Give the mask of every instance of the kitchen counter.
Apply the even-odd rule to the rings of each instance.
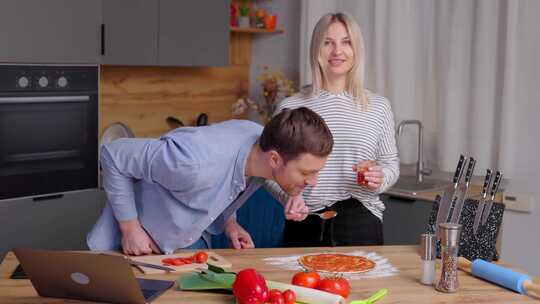
[[[412,194],[411,192],[403,191],[399,191],[391,188],[383,193],[393,196],[426,201],[434,202],[437,195],[443,195],[444,189],[437,189],[419,192],[416,194]],[[481,197],[481,185],[471,184],[468,191],[467,198],[477,199]],[[502,192],[498,192],[495,197],[494,203],[502,203],[503,199],[503,195]]]
[[[518,294],[503,288],[474,277],[464,272],[459,271],[460,288],[458,292],[451,294],[437,292],[432,286],[426,286],[419,283],[418,279],[420,275],[420,259],[418,255],[416,246],[381,246],[377,247],[347,247],[325,248],[287,248],[257,249],[237,251],[230,249],[213,250],[231,261],[233,266],[232,270],[237,271],[244,268],[253,267],[263,274],[267,279],[289,283],[294,272],[286,270],[264,263],[262,259],[271,256],[294,255],[320,252],[324,250],[330,250],[338,252],[347,252],[359,250],[374,252],[380,256],[388,258],[391,264],[400,271],[395,276],[357,280],[350,281],[353,290],[348,300],[362,299],[366,298],[381,288],[389,288],[388,295],[377,303],[477,303],[539,303],[534,298]],[[66,303],[66,300],[39,297],[31,285],[30,280],[12,280],[8,277],[17,264],[16,258],[10,252],[0,266],[0,303],[4,304],[19,303]],[[188,303],[206,304],[217,303],[232,303],[232,295],[206,292],[194,292],[178,291],[175,286],[152,303],[159,304]],[[167,274],[165,275],[147,275],[147,277],[176,280],[180,274]],[[93,303],[72,300],[68,303]]]
[[[442,196],[444,190],[441,186],[430,190],[421,191],[415,194],[409,191],[399,191],[393,188],[388,189],[385,193],[389,195],[418,200],[423,200],[433,202],[438,194]],[[481,195],[481,188],[484,181],[484,176],[474,175],[469,188],[467,198],[479,199]],[[446,181],[448,186],[451,184],[452,178],[454,173],[441,171],[437,169],[433,169],[433,173],[428,176],[424,176],[424,180],[431,180]],[[416,171],[415,165],[402,165],[400,167],[400,176],[414,176]],[[494,203],[502,203],[504,190],[509,180],[503,178],[499,187],[499,191],[496,195]]]

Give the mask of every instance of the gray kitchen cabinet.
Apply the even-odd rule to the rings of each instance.
[[[79,0],[1,0],[0,5],[0,62],[19,63],[100,63],[100,35],[101,13],[101,1],[95,0],[91,1]]]
[[[223,0],[216,1],[212,0],[182,1],[174,0],[160,0],[159,19],[158,64],[166,66],[219,66],[228,65],[229,61],[229,1]]]
[[[113,1],[104,1],[103,6],[103,24],[104,42],[102,58],[102,63],[113,65],[157,65],[158,37],[158,24],[159,2],[154,0],[115,0]]]
[[[106,200],[103,191],[96,190],[90,190],[65,193],[63,197],[54,199],[36,201],[31,198],[24,198],[4,201],[0,201],[0,222],[3,226],[0,230],[0,262],[7,252],[16,247],[23,247],[43,249],[67,249],[71,250],[86,249],[86,235],[97,220]]]
[[[429,218],[434,202],[397,197],[389,195],[382,195],[381,198],[385,204],[386,208],[383,215],[384,245],[415,245],[419,244],[420,238],[420,234],[425,233],[429,220]]]

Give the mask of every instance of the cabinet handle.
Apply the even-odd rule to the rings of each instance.
[[[0,104],[10,104],[31,103],[47,103],[82,102],[86,102],[90,100],[90,96],[29,96],[25,97],[0,97]]]
[[[101,24],[101,55],[104,56],[105,54],[105,24]]]
[[[37,202],[39,201],[50,200],[62,198],[65,195],[63,194],[55,194],[51,195],[47,195],[39,197],[35,197],[34,196],[33,201]]]

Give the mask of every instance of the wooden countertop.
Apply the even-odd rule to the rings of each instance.
[[[340,252],[348,252],[358,250],[374,252],[381,256],[388,258],[393,265],[399,269],[399,273],[395,276],[372,279],[351,280],[352,290],[349,300],[361,299],[366,298],[381,288],[388,288],[389,292],[386,297],[376,303],[524,303],[539,303],[533,298],[516,293],[474,277],[464,272],[459,271],[460,288],[457,293],[447,294],[438,292],[432,287],[419,284],[420,268],[420,259],[418,255],[416,246],[380,246],[378,247],[347,247],[325,248],[287,248],[257,249],[237,251],[230,249],[213,250],[232,262],[234,272],[249,267],[254,267],[268,279],[289,283],[294,272],[281,269],[264,263],[261,259],[271,256],[305,254],[329,250]],[[39,297],[31,285],[30,280],[12,280],[8,277],[17,264],[16,258],[10,252],[0,266],[0,303],[4,304],[19,303],[93,303],[87,302]],[[232,303],[232,295],[204,292],[194,292],[178,291],[175,286],[152,303],[158,304],[189,303],[205,304],[220,303]],[[179,274],[145,276],[173,280],[178,278]]]

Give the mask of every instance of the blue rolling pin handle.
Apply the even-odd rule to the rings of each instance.
[[[526,294],[527,292],[523,287],[524,281],[531,280],[529,276],[514,271],[496,264],[490,263],[480,259],[477,259],[472,262],[471,268],[472,274],[479,277],[515,291],[521,294]]]

